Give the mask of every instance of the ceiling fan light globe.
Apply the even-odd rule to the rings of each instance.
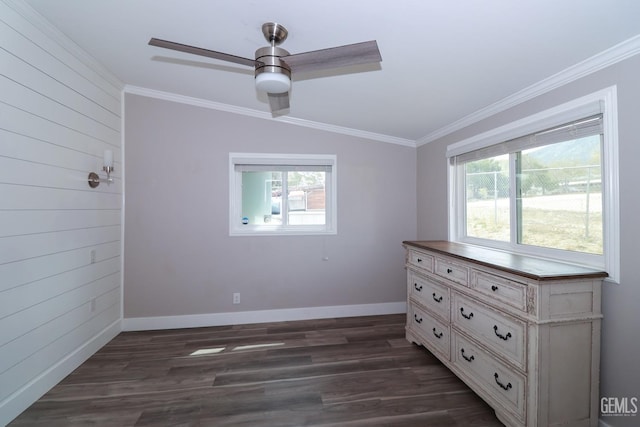
[[[291,84],[290,78],[287,75],[279,73],[259,73],[255,78],[255,82],[257,90],[263,92],[276,94],[285,93],[289,91]]]

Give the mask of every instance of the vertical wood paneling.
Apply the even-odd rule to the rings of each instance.
[[[122,207],[121,152],[121,84],[20,0],[0,0],[0,350],[0,425],[7,423],[31,403],[53,382],[69,373],[78,357],[105,340],[103,334],[113,334],[121,315],[121,211]],[[115,158],[114,184],[91,189],[87,183],[88,172],[100,170],[102,154],[105,149],[113,149]]]

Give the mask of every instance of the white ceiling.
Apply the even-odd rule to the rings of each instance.
[[[34,8],[127,85],[178,94],[263,112],[270,111],[266,99],[255,92],[253,70],[239,65],[149,46],[149,38],[154,37],[252,58],[256,49],[267,44],[261,33],[261,25],[268,21],[281,22],[289,31],[289,37],[282,46],[292,54],[373,39],[377,40],[383,59],[380,66],[363,66],[347,69],[294,75],[289,117],[364,131],[414,141],[432,134],[464,117],[534,84],[640,33],[640,0],[325,0],[308,1],[290,0],[25,0]]]

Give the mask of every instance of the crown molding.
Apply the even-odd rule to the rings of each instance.
[[[113,88],[111,93],[114,97],[118,97],[125,84],[99,62],[71,39],[59,30],[50,22],[23,0],[1,0],[8,6],[21,16],[54,43],[58,45],[68,52]],[[105,89],[107,85],[103,85]]]
[[[420,146],[431,142],[520,104],[591,74],[634,56],[640,53],[640,35],[637,35],[566,69],[507,97],[497,102],[479,110],[433,132],[417,140],[416,146]]]
[[[415,141],[357,129],[339,126],[286,116],[274,117],[269,113],[248,108],[235,106],[218,102],[161,91],[137,86],[125,85],[123,91],[126,93],[165,100],[205,108],[238,114],[283,123],[341,134],[382,142],[411,147],[416,148]]]

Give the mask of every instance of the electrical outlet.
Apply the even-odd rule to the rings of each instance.
[[[233,304],[240,304],[240,293],[234,293],[233,296]]]
[[[96,261],[96,250],[94,249],[93,248],[90,252],[90,260],[91,264],[95,263]]]

